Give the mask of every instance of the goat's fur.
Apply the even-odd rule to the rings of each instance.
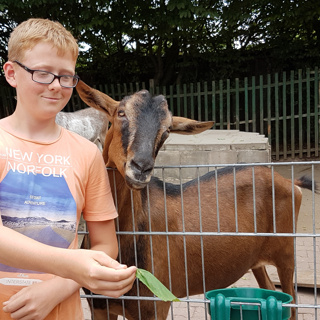
[[[97,145],[100,151],[102,151],[105,140],[106,133],[108,129],[108,119],[104,113],[95,109],[91,108],[87,108],[72,112],[59,112],[56,117],[56,123],[65,128],[82,136],[91,141]]]

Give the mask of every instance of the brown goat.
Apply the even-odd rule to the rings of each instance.
[[[152,176],[156,155],[170,132],[189,134],[199,133],[211,127],[213,122],[200,122],[179,117],[173,117],[169,111],[164,96],[151,97],[147,91],[140,91],[118,102],[79,81],[77,90],[82,100],[91,107],[104,111],[112,124],[107,134],[103,154],[107,166],[118,170],[108,170],[111,185],[119,216],[119,240],[120,244],[119,259],[124,263],[149,270],[178,297],[200,294],[206,291],[226,287],[234,283],[251,268],[261,288],[276,289],[265,271],[265,265],[272,265],[276,266],[283,291],[294,296],[293,278],[294,268],[294,241],[292,236],[275,236],[271,233],[294,233],[302,197],[301,189],[297,186],[310,188],[308,179],[300,179],[293,182],[264,166],[227,168],[210,172],[199,178],[181,185],[168,184]],[[171,303],[142,299],[153,294],[142,284],[133,287],[128,296],[141,296],[140,300],[119,300],[107,299],[109,318],[107,318],[106,299],[95,299],[94,319],[117,319],[117,315],[124,315],[128,320],[151,319],[165,320]],[[200,235],[199,232],[205,233],[214,232],[214,235]],[[296,312],[293,308],[292,319]],[[272,235],[258,235],[267,233]]]

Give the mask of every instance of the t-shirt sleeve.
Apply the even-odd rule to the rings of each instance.
[[[83,212],[83,216],[86,221],[103,221],[113,219],[118,216],[114,203],[107,172],[103,159],[101,152],[97,149],[97,150],[93,161],[89,169],[89,173],[88,180],[86,187],[85,198],[85,206]]]

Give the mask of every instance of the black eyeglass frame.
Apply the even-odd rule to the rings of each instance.
[[[60,80],[59,81],[60,86],[66,88],[72,88],[76,87],[77,84],[80,79],[81,78],[77,75],[72,76],[68,75],[55,75],[54,73],[47,71],[36,69],[31,69],[27,67],[17,60],[12,61],[17,64],[32,75],[32,80],[37,83],[44,84],[50,84],[56,79]],[[54,76],[51,82],[40,82],[33,79],[33,73],[37,71],[42,72],[53,75]],[[60,79],[64,77],[66,77],[75,79],[76,83],[74,85],[70,86],[66,86],[61,84]]]

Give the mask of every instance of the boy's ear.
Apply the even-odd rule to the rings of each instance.
[[[17,86],[15,76],[15,72],[13,64],[11,61],[9,61],[4,64],[3,68],[5,75],[5,77],[7,81],[11,86],[15,88]]]

